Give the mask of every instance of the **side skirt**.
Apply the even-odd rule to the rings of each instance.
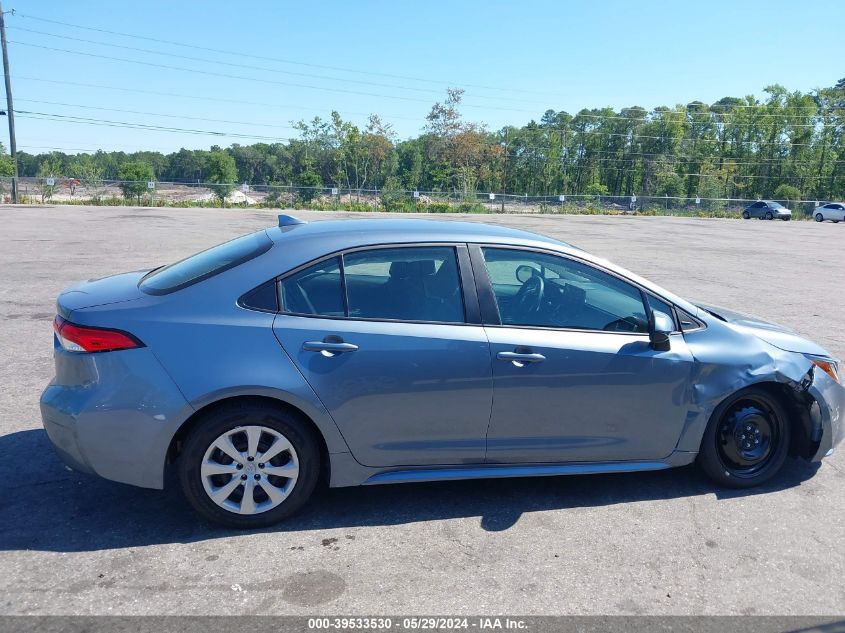
[[[693,462],[697,454],[693,452],[677,451],[660,460],[620,462],[591,462],[552,464],[484,464],[450,465],[427,467],[401,467],[383,468],[365,467],[356,462],[350,453],[331,454],[331,487],[453,480],[596,474],[652,471],[687,465]]]

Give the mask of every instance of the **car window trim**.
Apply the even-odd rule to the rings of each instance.
[[[382,243],[358,246],[339,250],[313,259],[283,273],[275,278],[279,308],[277,315],[334,320],[438,325],[463,326],[482,326],[475,283],[471,271],[467,274],[465,269],[469,266],[469,257],[466,252],[467,244],[463,242],[427,242]],[[448,247],[454,249],[458,271],[458,276],[461,287],[460,294],[464,309],[464,321],[443,321],[413,320],[347,316],[349,312],[344,267],[344,255],[356,252],[381,249],[406,248],[424,248],[427,247]],[[303,270],[331,258],[339,258],[345,315],[319,315],[293,312],[285,310],[281,288],[282,281]],[[462,249],[465,254],[461,256]]]
[[[591,329],[548,326],[502,324],[498,306],[482,252],[482,248],[497,248],[503,250],[521,250],[549,255],[578,262],[614,277],[636,289],[640,294],[644,310],[649,310],[647,296],[653,296],[672,307],[675,329],[671,334],[683,334],[677,312],[677,306],[670,300],[613,271],[604,268],[594,263],[570,254],[532,246],[486,243],[468,243],[469,251],[478,288],[478,296],[482,304],[481,308],[482,318],[485,327],[529,329],[584,333],[592,333],[648,337],[649,333],[631,332],[617,332]]]

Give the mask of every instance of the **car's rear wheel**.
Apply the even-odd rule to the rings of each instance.
[[[773,218],[774,217],[772,212],[771,211],[767,211],[765,215],[765,219],[768,220],[772,220]]]
[[[824,218],[822,214],[820,213],[816,213],[815,216],[815,221],[818,222],[823,222]]]
[[[272,405],[237,402],[214,410],[193,429],[186,441],[178,463],[179,476],[185,496],[193,507],[206,518],[217,523],[236,528],[255,528],[271,525],[295,512],[308,500],[318,480],[320,454],[317,442],[309,425],[299,417]]]
[[[789,427],[786,412],[780,401],[764,388],[751,387],[736,393],[720,405],[713,414],[705,432],[698,458],[698,463],[707,475],[720,485],[737,488],[746,488],[760,485],[776,475],[783,465],[789,449]]]
[[[742,212],[742,218],[747,220],[750,219],[750,213],[746,210]]]

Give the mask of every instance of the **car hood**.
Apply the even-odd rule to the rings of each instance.
[[[734,311],[730,309],[698,302],[694,302],[697,307],[701,308],[735,328],[749,333],[782,350],[804,354],[819,356],[830,357],[830,353],[818,344],[799,335],[787,327],[769,322],[759,318]]]

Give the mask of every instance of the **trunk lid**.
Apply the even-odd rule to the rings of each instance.
[[[137,300],[145,296],[138,286],[139,281],[149,271],[145,270],[118,274],[102,278],[89,280],[75,285],[65,290],[57,298],[57,311],[62,317],[67,318],[76,310],[92,307]]]

